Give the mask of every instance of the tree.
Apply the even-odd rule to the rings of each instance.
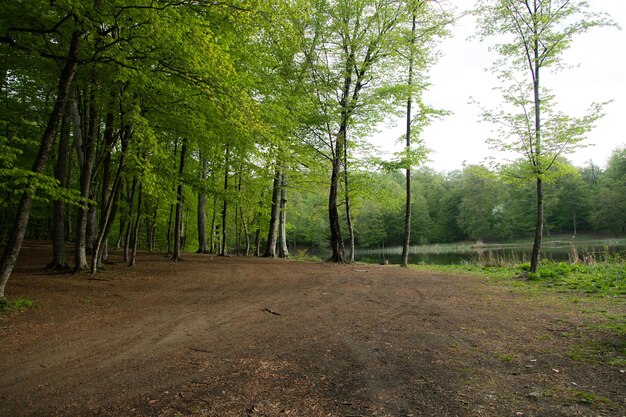
[[[498,185],[490,172],[485,168],[481,166],[471,166],[464,169],[461,180],[461,192],[462,196],[459,208],[459,213],[457,217],[457,222],[460,227],[470,238],[481,240],[490,237],[494,237],[498,234],[497,227],[497,217],[501,203],[498,199]]]
[[[494,69],[505,84],[501,89],[505,103],[511,108],[495,112],[485,111],[484,119],[502,125],[499,138],[491,141],[491,146],[501,151],[524,155],[526,163],[523,170],[516,173],[522,180],[534,180],[536,196],[536,208],[534,242],[531,258],[530,273],[537,273],[544,223],[544,207],[543,186],[558,157],[579,147],[596,120],[601,117],[602,105],[594,103],[586,116],[575,118],[556,111],[554,107],[554,98],[543,86],[543,69],[563,69],[562,54],[571,44],[575,35],[585,32],[594,27],[613,25],[606,15],[590,11],[587,2],[578,0],[481,0],[475,12],[478,17],[479,35],[481,39],[498,35],[505,40],[494,47],[501,57],[494,65]]]
[[[31,210],[34,195],[37,189],[41,184],[41,179],[38,175],[43,172],[52,149],[54,140],[70,94],[70,88],[78,66],[80,47],[83,31],[77,26],[72,29],[69,45],[62,62],[61,70],[58,77],[58,85],[54,105],[48,117],[47,123],[39,144],[38,152],[31,169],[32,174],[26,178],[26,183],[16,210],[16,217],[7,244],[4,249],[0,264],[0,302],[5,302],[4,290],[17,259],[23,241]],[[60,20],[59,25],[68,20],[73,24],[77,19],[71,12]],[[7,36],[0,40],[11,45],[18,45],[20,41]],[[43,29],[32,26],[32,30],[24,30],[32,36],[36,36]]]
[[[399,83],[389,75],[394,73],[397,63],[389,59],[397,45],[399,28],[402,23],[406,23],[405,3],[400,1],[359,0],[314,0],[312,6],[311,18],[302,30],[305,41],[304,54],[307,62],[313,93],[310,98],[316,105],[319,116],[318,128],[311,136],[313,144],[329,162],[331,167],[330,184],[328,195],[328,211],[330,231],[331,262],[346,262],[339,212],[339,193],[342,175],[344,186],[348,185],[346,152],[348,148],[349,132],[359,122],[375,123],[380,111],[389,103],[380,97],[385,88]],[[350,221],[349,200],[346,200],[346,218]],[[349,230],[352,243],[353,231]]]
[[[600,179],[600,187],[598,196],[595,200],[597,205],[594,209],[591,220],[593,225],[600,230],[610,231],[616,234],[620,234],[626,232],[626,197],[626,148],[618,148],[612,154],[607,164],[607,168]]]

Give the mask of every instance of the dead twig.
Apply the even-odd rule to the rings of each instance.
[[[195,351],[197,352],[208,353],[212,353],[212,351],[208,350],[201,349],[197,348],[190,347],[189,350]]]
[[[282,314],[272,310],[268,308],[265,308],[261,311],[267,312],[273,315],[282,316]]]

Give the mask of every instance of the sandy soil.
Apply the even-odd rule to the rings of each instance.
[[[485,279],[470,276],[430,273],[391,266],[305,263],[265,259],[187,255],[184,262],[171,262],[161,255],[141,253],[136,268],[126,268],[116,254],[107,270],[93,277],[85,274],[51,274],[41,270],[50,253],[47,244],[28,242],[7,290],[8,298],[23,296],[35,300],[38,306],[30,311],[0,316],[0,415],[131,416],[626,416],[626,375],[621,367],[608,365],[610,355],[624,348],[624,340],[598,326],[602,318],[626,314],[625,300],[600,300],[578,295],[514,290]]]

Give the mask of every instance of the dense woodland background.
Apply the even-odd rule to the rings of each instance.
[[[445,112],[427,107],[419,98],[427,85],[427,71],[436,58],[436,45],[454,16],[434,1],[224,1],[28,1],[5,2],[0,18],[0,239],[8,242],[26,197],[33,199],[25,239],[53,239],[56,249],[50,267],[86,269],[90,253],[92,270],[107,259],[107,246],[124,250],[126,260],[133,264],[137,248],[165,252],[178,259],[181,251],[277,256],[302,248],[329,249],[334,220],[352,235],[357,248],[400,245],[403,238],[405,168],[422,164],[425,153],[418,140],[415,154],[408,152],[393,163],[376,158],[376,152],[363,141],[385,117],[402,115],[407,98],[415,102],[414,134],[433,117],[443,117]],[[412,241],[416,243],[524,239],[533,235],[534,186],[480,166],[469,166],[447,174],[423,167],[412,171]],[[616,149],[603,170],[592,157],[585,167],[572,167],[561,157],[560,177],[545,183],[545,233],[626,234],[626,148]],[[57,250],[64,242],[75,242],[74,263]],[[410,61],[415,78],[407,83]],[[516,172],[515,162],[502,171]]]

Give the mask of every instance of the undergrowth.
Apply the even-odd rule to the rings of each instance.
[[[27,298],[20,298],[22,297],[9,301],[10,300],[0,302],[0,314],[7,314],[13,312],[23,312],[35,307],[35,302]]]
[[[598,261],[594,258],[586,258],[584,262],[576,260],[572,262],[557,262],[545,260],[541,262],[538,273],[529,273],[530,264],[526,262],[514,262],[508,259],[500,259],[492,257],[477,260],[460,265],[448,265],[442,266],[428,265],[423,268],[450,271],[464,271],[478,273],[496,278],[507,279],[516,278],[517,282],[525,282],[531,286],[540,286],[585,293],[612,296],[626,296],[626,257],[622,254],[608,254],[604,253]]]

